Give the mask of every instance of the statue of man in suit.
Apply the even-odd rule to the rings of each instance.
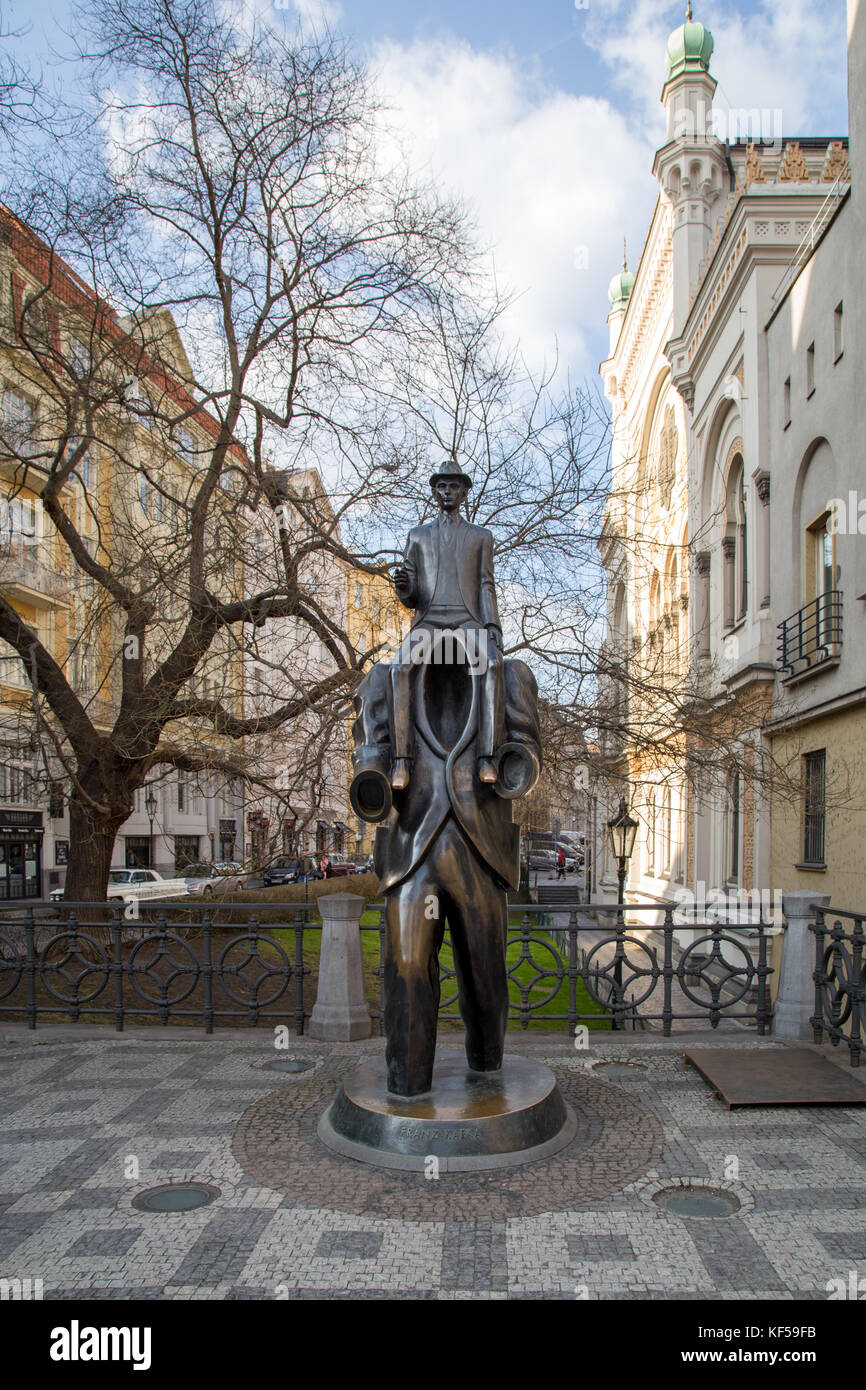
[[[389,1092],[406,1097],[431,1089],[440,994],[438,956],[447,922],[451,935],[468,1064],[473,1071],[495,1071],[501,1067],[508,1010],[508,983],[506,971],[507,889],[519,884],[519,827],[513,823],[511,801],[533,789],[542,765],[535,679],[523,661],[502,660],[490,531],[462,521],[457,513],[471,480],[450,464],[430,479],[440,507],[439,520],[410,532],[404,562],[394,575],[397,594],[417,612],[410,637],[422,627],[429,637],[422,660],[375,664],[357,691],[351,800],[357,816],[378,824],[373,860],[386,898],[385,1004],[384,1011]],[[493,660],[478,660],[477,634],[492,634]],[[448,632],[455,639],[451,661],[442,660],[441,637]]]
[[[410,667],[431,652],[432,644],[417,641],[421,632],[434,634],[464,632],[476,638],[463,648],[482,679],[479,708],[478,770],[481,781],[492,783],[497,779],[493,757],[502,714],[502,636],[493,575],[493,534],[464,520],[459,514],[473,481],[450,459],[429,479],[440,515],[434,522],[414,528],[409,534],[403,564],[392,571],[397,595],[403,604],[416,610],[411,629],[394,666],[395,759],[391,786],[398,791],[408,786],[411,768],[409,679]]]

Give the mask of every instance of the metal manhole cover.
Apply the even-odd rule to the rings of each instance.
[[[616,1061],[614,1062],[599,1062],[594,1064],[592,1068],[593,1073],[603,1074],[604,1078],[636,1080],[647,1068],[641,1063],[626,1061]]]
[[[728,1217],[740,1211],[741,1204],[738,1198],[728,1191],[704,1187],[676,1187],[663,1189],[653,1195],[653,1201],[665,1210],[683,1217],[702,1218]]]
[[[173,1183],[149,1189],[133,1198],[132,1205],[138,1209],[154,1213],[174,1213],[191,1211],[209,1204],[220,1195],[220,1189],[204,1183]]]
[[[307,1060],[286,1057],[272,1060],[264,1064],[262,1069],[292,1074],[299,1074],[313,1069],[314,1063]]]

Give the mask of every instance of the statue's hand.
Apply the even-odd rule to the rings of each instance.
[[[411,591],[411,581],[406,569],[402,566],[397,566],[392,572],[392,576],[396,593],[399,598],[404,599],[408,597]]]

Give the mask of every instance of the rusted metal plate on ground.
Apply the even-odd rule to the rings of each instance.
[[[709,1083],[728,1107],[784,1105],[866,1105],[866,1083],[833,1063],[817,1048],[772,1047],[768,1048],[707,1048],[686,1050],[684,1056]]]

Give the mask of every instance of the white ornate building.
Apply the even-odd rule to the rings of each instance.
[[[862,113],[864,26],[850,0],[851,161],[844,137],[725,141],[713,132],[712,35],[691,18],[669,38],[662,98],[667,114],[667,139],[653,161],[659,196],[637,269],[614,276],[610,291],[610,357],[600,366],[613,424],[613,473],[601,551],[608,578],[608,616],[600,695],[603,822],[625,793],[640,824],[627,887],[632,900],[669,897],[680,888],[753,891],[813,887],[846,907],[866,888],[863,868],[853,869],[854,838],[865,826],[866,674],[866,565],[863,536],[832,534],[831,501],[866,485],[856,446],[861,398],[855,378],[863,311],[853,294],[862,279],[863,237],[857,190],[866,198]],[[599,836],[595,887],[602,894],[616,883]]]

